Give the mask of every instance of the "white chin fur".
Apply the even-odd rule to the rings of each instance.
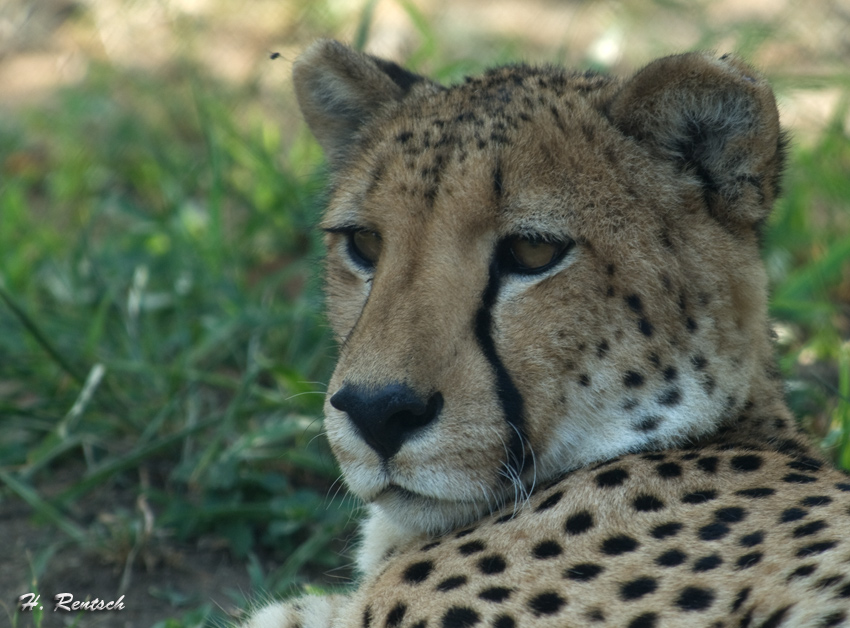
[[[489,502],[439,500],[412,494],[403,494],[391,491],[384,493],[372,502],[372,506],[380,511],[385,519],[397,526],[411,533],[437,535],[472,522],[499,508],[503,502],[495,499]]]

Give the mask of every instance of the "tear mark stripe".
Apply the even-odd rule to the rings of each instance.
[[[525,465],[531,462],[530,455],[526,456],[524,445],[526,438],[524,430],[524,401],[497,352],[492,335],[492,310],[500,289],[500,276],[495,253],[489,265],[488,282],[483,293],[481,305],[475,316],[474,331],[476,339],[486,359],[491,366],[496,377],[497,392],[504,417],[509,426],[508,465],[519,474]]]

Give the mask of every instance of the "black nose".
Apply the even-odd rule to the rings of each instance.
[[[384,459],[390,459],[413,433],[434,421],[437,417],[443,405],[443,398],[440,392],[432,394],[426,401],[417,395],[415,391],[405,384],[393,383],[377,389],[368,389],[353,385],[345,384],[329,400],[333,407],[346,413],[364,441]]]

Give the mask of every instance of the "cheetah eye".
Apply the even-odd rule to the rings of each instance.
[[[544,272],[556,264],[575,244],[573,240],[549,242],[538,238],[521,237],[517,236],[508,239],[505,243],[507,255],[505,261],[509,271],[524,274],[532,274]]]
[[[349,253],[355,262],[367,268],[372,268],[376,263],[380,255],[382,247],[382,240],[380,236],[377,232],[366,230],[353,230],[348,233],[348,245]]]

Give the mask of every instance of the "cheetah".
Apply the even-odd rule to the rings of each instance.
[[[333,41],[318,41],[295,62],[294,85],[303,115],[326,154],[332,177],[325,218],[327,313],[341,349],[325,405],[327,435],[350,490],[366,504],[357,564],[363,577],[351,595],[311,596],[261,609],[247,624],[250,628],[680,627],[850,627],[850,479],[830,466],[798,430],[784,400],[767,317],[766,275],[759,254],[759,233],[778,194],[786,144],[772,91],[763,77],[735,56],[692,53],[658,59],[626,80],[550,67],[506,66],[448,87]]]

